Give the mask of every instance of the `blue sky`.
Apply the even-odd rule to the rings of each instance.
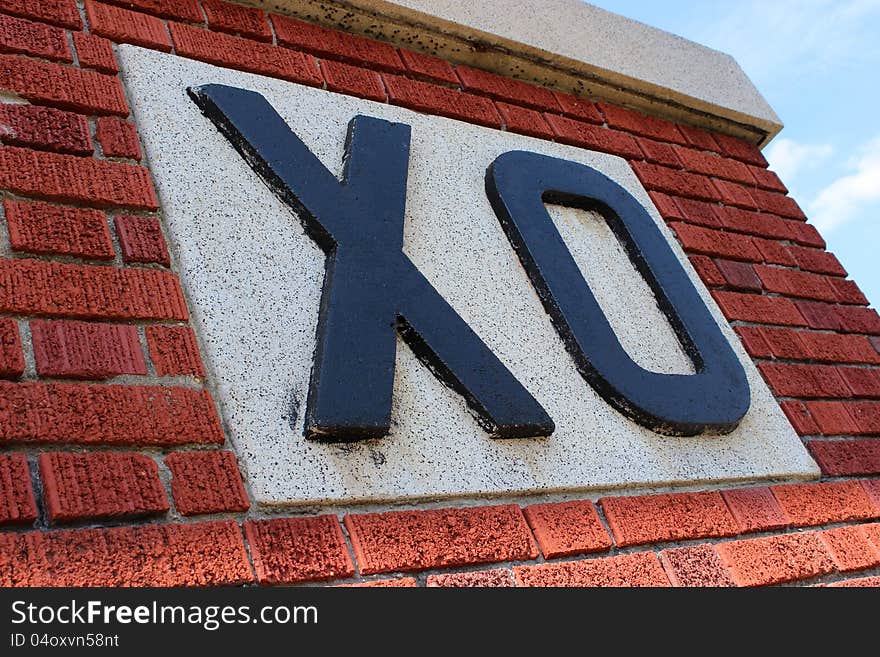
[[[880,0],[663,0],[591,0],[592,4],[682,36],[733,55],[784,122],[785,128],[763,152],[821,234],[875,307],[880,306],[880,106]]]

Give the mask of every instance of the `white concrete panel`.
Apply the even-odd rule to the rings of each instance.
[[[128,46],[120,46],[123,73],[159,193],[173,251],[225,423],[242,460],[256,500],[269,504],[317,504],[586,490],[631,486],[692,485],[700,482],[817,477],[819,472],[624,159],[494,130]],[[186,87],[209,82],[244,87],[262,93],[330,171],[340,172],[347,124],[358,113],[412,125],[404,250],[416,265],[545,408],[557,425],[549,439],[491,440],[478,425],[459,396],[442,385],[399,341],[390,436],[345,446],[306,441],[302,432],[323,272],[323,254],[304,233],[296,217],[270,191],[186,95]],[[751,385],[752,407],[737,430],[726,436],[679,438],[659,436],[614,412],[579,376],[484,196],[484,172],[498,154],[523,149],[579,162],[600,170],[630,191],[649,211],[685,266],[744,365]],[[656,371],[687,372],[690,367],[646,285],[640,281],[611,234],[591,214],[553,208],[553,217],[626,347],[640,364]]]

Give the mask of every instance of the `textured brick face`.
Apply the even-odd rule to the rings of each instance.
[[[236,585],[254,581],[240,530],[234,522],[208,522],[197,524],[153,525],[13,534],[0,533],[0,554],[4,554],[7,567],[0,569],[0,586],[207,586]]]
[[[0,0],[0,7],[3,11],[14,15],[37,19],[52,24],[77,29],[83,26],[74,0]]]
[[[168,52],[171,48],[169,36],[162,21],[154,17],[122,9],[90,0],[86,0],[85,4],[86,14],[92,29],[95,33],[121,43],[129,43]]]
[[[699,545],[665,550],[660,555],[661,562],[673,586],[682,587],[728,587],[736,585],[712,545]]]
[[[171,265],[166,243],[161,228],[157,219],[150,217],[126,216],[117,216],[114,220],[124,262],[133,263],[155,263],[167,266]]]
[[[6,216],[12,249],[17,251],[48,255],[53,254],[68,255],[76,257],[106,260],[115,256],[105,214],[99,211],[81,208],[73,208],[41,203],[32,203],[7,200],[3,203]]]
[[[75,69],[70,67],[33,60],[13,55],[0,55],[0,87],[12,91],[29,100],[51,104],[60,108],[90,113],[102,114],[127,115],[128,110],[120,82],[117,78],[92,71]]]
[[[535,504],[524,509],[524,514],[534,534],[545,557],[549,559],[564,556],[608,550],[612,544],[610,537],[602,524],[594,505],[586,500],[553,504]]]
[[[88,123],[84,116],[51,108],[26,105],[0,104],[0,139],[4,143],[51,151],[81,155],[91,154],[93,149]]]
[[[427,576],[426,587],[473,588],[502,588],[516,586],[512,574],[509,570],[500,569],[472,572],[444,574]]]
[[[354,574],[354,570],[338,520],[335,516],[326,515],[318,517],[247,521],[244,525],[258,579],[261,584],[276,584],[344,578]]]
[[[599,559],[515,567],[514,572],[518,586],[591,587],[664,587],[670,585],[658,558],[654,553],[643,552]]]
[[[345,516],[345,520],[361,572],[365,574],[425,569],[435,567],[529,559],[537,557],[537,551],[525,520],[518,507],[511,506],[485,507],[421,511],[409,511]]]
[[[205,373],[193,330],[184,326],[148,326],[145,330],[151,358],[158,376],[167,376],[190,375],[204,378]]]
[[[26,456],[22,454],[12,454],[8,455],[0,455],[0,526],[11,524],[24,524],[34,522],[37,518],[37,508],[31,484],[31,478]]]
[[[719,492],[706,492],[632,497],[603,498],[600,502],[618,547],[682,539],[731,536],[737,533],[738,528]]]
[[[115,73],[119,70],[111,42],[99,36],[77,32],[72,36],[81,67],[94,69],[106,73]]]
[[[220,0],[201,0],[207,18],[209,27],[213,29],[256,39],[262,41],[272,41],[272,36],[266,13],[261,10],[245,7]]]
[[[14,319],[1,318],[0,323],[0,378],[16,378],[22,375],[25,367],[18,325]]]
[[[126,158],[140,161],[141,153],[137,134],[134,124],[114,117],[101,117],[96,122],[96,137],[101,144],[105,156]]]
[[[210,393],[182,388],[141,386],[27,383],[0,383],[0,442],[33,443],[71,443],[101,445],[141,445],[221,444],[224,440]]]
[[[35,320],[30,323],[37,370],[41,377],[59,378],[102,379],[124,374],[146,374],[146,366],[136,327],[128,325],[99,324],[75,321],[43,321]]]
[[[22,53],[44,58],[67,62],[72,62],[72,56],[64,30],[10,16],[0,15],[0,52]]]
[[[833,572],[834,566],[830,556],[824,548],[816,532],[801,534],[793,534],[722,543],[716,548],[724,563],[730,571],[738,586],[757,586],[775,584],[809,578]]]
[[[94,453],[82,454],[52,452],[40,454],[39,465],[44,485],[44,496],[50,521],[57,522],[86,519],[122,517],[164,513],[169,509],[167,496],[159,478],[156,464],[150,457],[138,454],[116,453]]]
[[[245,511],[249,508],[249,501],[242,482],[235,456],[232,452],[223,451],[173,453],[165,461],[172,474],[172,493],[177,510],[183,515],[193,515],[211,513]]]
[[[845,481],[814,484],[775,486],[771,488],[783,511],[793,526],[811,526],[835,522],[876,518],[879,514],[857,481]]]

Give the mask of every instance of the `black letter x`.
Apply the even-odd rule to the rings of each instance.
[[[343,441],[384,436],[389,431],[397,335],[398,331],[415,354],[442,382],[461,394],[476,414],[479,422],[494,438],[548,436],[555,428],[546,412],[402,252],[410,131],[409,126],[357,115],[349,124],[342,182],[325,168],[260,93],[219,85],[209,85],[189,89],[190,96],[268,186],[283,201],[293,209],[309,235],[327,255],[316,349],[306,412],[306,435],[313,439]]]

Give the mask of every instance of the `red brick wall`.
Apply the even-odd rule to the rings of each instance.
[[[28,103],[0,103],[0,177],[4,219],[0,224],[0,443],[0,585],[139,585],[330,582],[378,585],[759,585],[785,582],[878,584],[880,569],[880,415],[880,320],[754,146],[732,138],[560,93],[347,34],[215,0],[47,0],[0,0],[0,89]],[[172,258],[164,239],[162,217],[119,76],[113,44],[124,42],[489,126],[624,156],[633,166],[824,472],[823,483],[564,502],[402,511],[309,517],[266,516],[252,508],[211,397]]]

